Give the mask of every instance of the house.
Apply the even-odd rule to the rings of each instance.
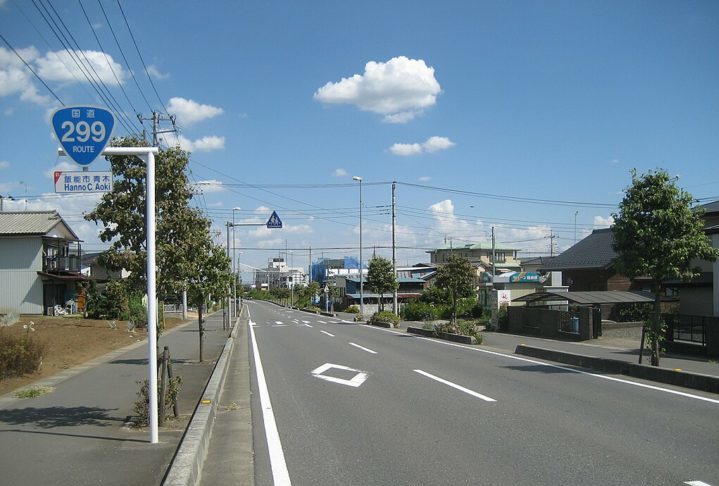
[[[0,314],[8,313],[29,314],[52,314],[55,306],[65,307],[66,302],[82,294],[78,284],[88,279],[81,272],[80,258],[81,250],[80,239],[56,211],[30,211],[26,212],[0,212],[0,294]]]
[[[458,256],[468,259],[478,270],[479,277],[484,272],[491,272],[494,266],[497,275],[511,271],[521,271],[521,263],[517,258],[517,253],[519,249],[502,244],[495,243],[493,250],[491,243],[478,243],[476,244],[468,244],[460,246],[451,245],[429,251],[431,264],[440,265],[446,263],[451,256]]]
[[[89,278],[98,282],[105,282],[112,280],[124,279],[129,276],[130,272],[124,269],[117,271],[110,270],[99,262],[99,258],[102,252],[94,252],[92,253],[83,253],[81,257],[81,273]]]
[[[359,277],[352,277],[338,276],[335,280],[339,296],[345,306],[355,305],[360,306],[360,281]],[[397,291],[398,303],[402,304],[414,299],[419,298],[425,288],[426,283],[424,279],[417,277],[400,277],[397,279],[399,286]],[[373,293],[368,289],[366,278],[362,290],[362,299],[364,303],[365,312],[368,316],[378,310],[380,301],[384,302],[385,308],[391,308],[393,301],[393,293],[390,292],[383,295]]]

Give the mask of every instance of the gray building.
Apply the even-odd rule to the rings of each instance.
[[[30,211],[26,212],[0,212],[0,314],[14,313],[21,314],[45,314],[57,304],[64,308],[67,301],[76,298],[80,290],[77,284],[87,279],[80,273],[80,258],[81,250],[79,238],[56,211]]]

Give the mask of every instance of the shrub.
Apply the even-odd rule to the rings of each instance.
[[[348,306],[345,310],[345,312],[350,313],[359,314],[360,310],[358,306],[356,305],[350,305],[352,306]]]
[[[31,327],[27,327],[28,331],[23,335],[19,336],[4,332],[0,327],[0,379],[34,373],[38,371],[42,363],[42,358],[45,352],[46,348],[45,344],[38,339],[30,334]]]
[[[393,327],[397,327],[400,321],[400,318],[390,311],[381,311],[372,315],[370,319],[370,323],[374,323],[373,324],[381,322],[386,323],[392,323]]]
[[[405,305],[402,311],[402,315],[405,320],[414,321],[433,320],[437,318],[437,308],[430,303],[417,300],[413,300]]]
[[[148,391],[149,385],[148,380],[143,381],[137,381],[141,386],[137,394],[139,398],[134,405],[134,411],[136,415],[135,420],[135,426],[142,427],[149,425],[149,395]],[[165,416],[169,416],[178,397],[182,384],[182,380],[180,376],[169,378],[165,398]],[[158,397],[158,407],[161,402],[159,395]],[[158,396],[160,392],[160,388],[158,385]]]
[[[124,318],[134,324],[134,328],[146,328],[147,324],[147,310],[142,301],[142,296],[138,295],[133,295],[128,298],[127,314]]]

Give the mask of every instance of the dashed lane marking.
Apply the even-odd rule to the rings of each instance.
[[[496,400],[490,397],[483,395],[479,393],[456,384],[431,374],[418,369],[413,370],[422,375],[441,383],[451,387],[475,397],[487,402],[496,402]]]
[[[367,352],[373,354],[377,354],[377,352],[352,342],[349,342],[350,345]]]
[[[335,337],[334,335],[326,331],[322,330],[320,332],[326,335],[331,337]]]

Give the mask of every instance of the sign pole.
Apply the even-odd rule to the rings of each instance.
[[[147,277],[148,317],[147,327],[148,337],[148,380],[150,443],[159,443],[158,425],[157,392],[157,328],[156,279],[156,261],[155,242],[156,238],[155,209],[155,155],[160,150],[156,147],[109,147],[102,151],[102,156],[116,155],[137,156],[142,158],[146,164],[147,187],[146,200]],[[58,149],[58,156],[67,155],[64,149]]]

